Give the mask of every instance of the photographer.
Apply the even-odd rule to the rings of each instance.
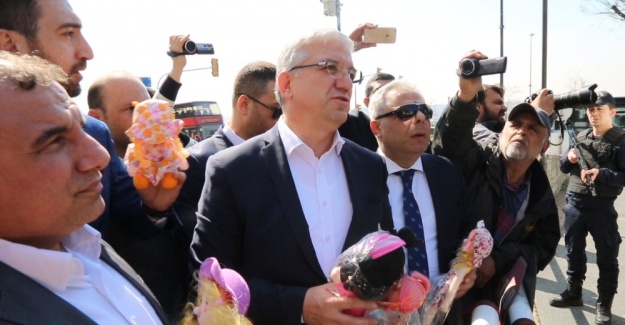
[[[607,92],[599,90],[596,102],[586,109],[586,114],[592,128],[580,132],[576,137],[580,151],[588,166],[588,170],[580,168],[578,155],[573,147],[560,159],[561,172],[570,174],[566,197],[568,202],[563,209],[565,216],[565,240],[568,264],[567,275],[567,289],[558,296],[550,299],[550,305],[556,307],[582,306],[582,285],[585,278],[586,266],[586,237],[589,232],[595,243],[599,271],[598,290],[599,294],[596,304],[595,324],[609,324],[611,320],[611,305],[617,289],[619,271],[617,258],[620,244],[622,240],[618,231],[617,216],[614,206],[614,201],[625,185],[625,148],[625,131],[613,125],[612,120],[616,114],[615,99]],[[591,181],[595,184],[595,197],[590,189]]]
[[[519,104],[512,109],[500,134],[491,136],[479,143],[473,139],[472,132],[478,113],[476,105],[476,94],[482,87],[482,81],[480,76],[459,78],[460,91],[451,100],[436,127],[433,148],[435,154],[444,156],[458,163],[462,167],[470,202],[478,202],[471,207],[474,218],[483,218],[487,228],[495,239],[493,250],[478,269],[475,290],[470,294],[474,302],[483,299],[499,303],[500,294],[498,289],[515,263],[524,259],[527,263],[518,293],[514,299],[525,313],[515,313],[511,307],[508,313],[510,320],[525,319],[531,323],[536,284],[536,276],[539,270],[544,269],[554,256],[560,236],[557,206],[546,174],[536,158],[548,148],[550,129],[549,111],[535,108],[525,103]],[[484,55],[477,51],[471,51],[464,58],[485,59]]]

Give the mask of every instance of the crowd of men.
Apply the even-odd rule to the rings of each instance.
[[[177,321],[186,301],[192,301],[193,272],[210,256],[243,275],[252,292],[248,315],[254,324],[377,324],[377,320],[343,312],[348,309],[376,309],[376,302],[336,295],[328,278],[339,254],[370,232],[411,227],[423,244],[406,251],[406,270],[420,272],[434,281],[449,270],[458,246],[480,219],[495,238],[493,252],[462,281],[445,324],[465,324],[481,316],[470,312],[483,301],[499,304],[501,284],[521,261],[525,265],[517,292],[501,317],[506,324],[535,324],[532,316],[537,274],[551,262],[561,235],[556,204],[548,179],[537,159],[547,150],[555,102],[549,90],[543,89],[531,104],[520,104],[506,112],[503,87],[482,84],[481,77],[459,78],[459,89],[449,102],[430,141],[432,111],[421,92],[411,83],[380,72],[368,81],[365,102],[369,114],[349,108],[355,74],[352,52],[374,46],[363,42],[364,30],[376,26],[364,23],[348,36],[333,30],[317,31],[287,44],[276,64],[253,60],[237,73],[232,96],[232,119],[209,138],[198,143],[180,134],[190,153],[188,171],[174,173],[179,185],[170,190],[156,186],[135,190],[122,160],[129,142],[124,132],[131,124],[133,103],[152,97],[140,80],[128,72],[118,71],[102,76],[88,88],[89,115],[82,114],[72,99],[81,92],[81,72],[95,55],[81,32],[82,23],[66,0],[0,0],[0,149],[5,152],[0,161],[0,323],[32,324],[50,322],[86,324],[167,324]],[[580,169],[578,152],[572,150],[562,157],[561,171],[570,174],[564,232],[568,263],[568,288],[549,303],[556,307],[579,306],[586,268],[585,239],[589,231],[597,245],[597,261],[600,271],[595,323],[610,324],[612,302],[617,289],[619,236],[614,202],[625,184],[625,132],[611,124],[616,110],[613,96],[601,91],[597,101],[585,110],[592,128],[577,135],[590,169]],[[173,55],[171,73],[153,97],[175,102],[186,58]],[[169,51],[181,52],[188,35],[172,35]],[[473,50],[460,59],[485,59],[485,54]],[[592,181],[596,195],[588,189]]]

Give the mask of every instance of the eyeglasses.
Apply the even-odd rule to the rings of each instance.
[[[375,119],[379,119],[387,117],[394,115],[400,120],[405,121],[411,119],[419,112],[423,113],[428,120],[432,118],[433,112],[431,108],[425,104],[407,104],[400,107],[392,111],[383,114],[376,117]]]
[[[332,78],[337,79],[345,75],[348,75],[351,81],[354,81],[357,73],[357,70],[353,68],[345,69],[340,69],[338,63],[331,61],[324,61],[316,63],[305,65],[296,66],[288,70],[291,71],[301,68],[312,67],[324,67],[328,73]]]
[[[239,96],[242,95],[247,97],[251,100],[272,111],[272,118],[276,120],[282,115],[282,110],[280,106],[274,107],[272,107],[251,96],[246,94],[240,93]]]

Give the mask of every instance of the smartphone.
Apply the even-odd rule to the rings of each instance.
[[[396,39],[396,28],[390,27],[376,27],[378,28],[366,29],[364,31],[364,43],[395,43]]]

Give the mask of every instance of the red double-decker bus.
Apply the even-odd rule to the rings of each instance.
[[[217,103],[213,101],[192,101],[194,102],[179,103],[174,105],[175,117],[184,121],[184,126],[183,131],[187,133],[191,138],[200,141],[213,135],[223,123],[223,118],[219,107]]]

